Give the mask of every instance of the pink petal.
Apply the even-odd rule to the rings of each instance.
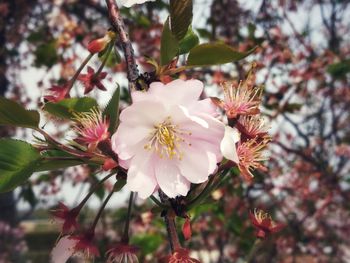
[[[153,193],[155,189],[157,184],[154,172],[154,164],[153,153],[140,148],[140,151],[132,158],[128,172],[127,181],[127,186],[129,190],[137,192],[141,198],[145,199]]]
[[[208,156],[206,151],[198,145],[193,145],[191,146],[187,146],[184,156],[178,163],[181,173],[184,177],[192,183],[201,183],[207,180],[213,166],[216,166],[216,158],[209,160]]]
[[[201,144],[203,148],[210,152],[214,153],[217,159],[217,162],[221,161],[222,157],[221,151],[219,146],[221,141],[224,136],[225,129],[223,124],[217,120],[209,116],[202,116],[201,120],[202,118],[208,124],[208,128],[204,128],[204,127],[196,123],[189,121],[178,124],[182,130],[192,132],[191,136],[187,136],[184,138],[188,144],[188,142],[195,143],[196,140]]]
[[[173,198],[179,195],[185,196],[188,192],[190,188],[190,182],[185,178],[181,174],[178,168],[175,163],[175,159],[171,160],[165,158],[155,163],[155,172],[158,184],[160,188],[168,197]]]
[[[88,66],[87,68],[87,72],[90,74],[91,74],[95,73],[94,69],[92,67]]]
[[[151,128],[142,126],[140,126],[136,129],[133,127],[123,123],[121,123],[118,128],[117,132],[113,135],[111,139],[112,145],[112,149],[117,153],[119,158],[123,160],[129,159],[135,155],[140,149],[142,149],[147,142],[146,140],[149,135]]]
[[[129,107],[128,107],[121,112],[120,117],[121,122],[133,127],[138,127],[143,126],[152,128],[156,124],[163,121],[167,117],[167,113],[163,104],[159,102],[149,101],[139,101],[141,102],[134,103]]]
[[[191,105],[188,109],[191,114],[197,113],[200,114],[208,114],[214,117],[218,116],[219,114],[217,108],[212,101],[213,100],[209,98],[207,99],[201,100]]]
[[[186,106],[195,103],[198,99],[203,90],[203,83],[198,80],[190,80],[186,81],[179,79],[177,79],[165,85],[160,82],[155,82],[151,83],[148,92],[145,94],[136,93],[135,99],[140,100],[154,100],[156,97],[158,101],[166,102],[166,105],[170,106],[177,105],[182,105]]]
[[[225,129],[225,134],[223,139],[221,142],[220,147],[222,154],[225,158],[234,162],[238,164],[239,160],[236,149],[236,144],[240,139],[240,135],[237,129],[226,126]]]
[[[74,247],[76,246],[77,242],[77,240],[70,239],[69,236],[65,236],[63,237],[62,237],[53,249],[51,253],[51,262],[54,263],[64,263],[73,255],[74,251]]]

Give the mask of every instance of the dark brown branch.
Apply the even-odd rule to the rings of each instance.
[[[164,215],[164,220],[166,227],[168,235],[168,238],[170,246],[172,252],[173,254],[176,249],[181,248],[181,245],[177,234],[175,220],[175,216],[176,216],[173,210],[167,210]],[[162,203],[165,204],[167,203],[167,197],[160,189],[159,191],[159,196],[160,198]]]
[[[105,0],[108,8],[109,19],[113,29],[117,32],[120,40],[127,66],[127,74],[130,86],[130,89],[136,89],[136,82],[138,78],[139,73],[134,55],[134,51],[130,41],[128,35],[125,31],[125,26],[122,18],[120,15],[119,9],[114,0]]]

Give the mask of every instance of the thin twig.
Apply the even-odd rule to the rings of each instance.
[[[164,220],[166,227],[166,228],[168,235],[168,239],[172,253],[176,250],[182,247],[181,246],[178,236],[176,228],[175,219],[175,214],[173,210],[167,210],[164,216]],[[159,196],[163,204],[166,204],[167,200],[167,198],[165,194],[160,190],[159,191]]]
[[[127,218],[125,222],[124,233],[123,232],[122,242],[127,243],[129,242],[129,228],[131,217],[131,213],[134,200],[134,194],[132,191],[130,194],[129,201],[128,205]]]
[[[118,34],[124,54],[127,66],[127,75],[129,82],[129,91],[136,89],[136,82],[139,76],[139,73],[134,55],[134,51],[131,43],[128,37],[128,35],[125,31],[125,26],[122,18],[120,15],[119,9],[117,5],[115,0],[105,0],[108,8],[109,19],[111,24],[113,28]]]

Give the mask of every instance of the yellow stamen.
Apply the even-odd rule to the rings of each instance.
[[[167,117],[165,121],[154,126],[154,128],[150,134],[149,143],[144,146],[144,150],[150,150],[154,149],[157,154],[162,158],[165,156],[171,159],[176,156],[180,161],[183,157],[183,152],[179,150],[180,144],[186,141],[182,138],[186,135],[190,136],[191,134],[190,132],[186,132],[180,129],[178,125],[174,125],[171,121],[171,117]],[[188,145],[191,146],[190,142]]]

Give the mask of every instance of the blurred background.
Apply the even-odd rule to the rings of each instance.
[[[193,238],[185,243],[202,262],[281,262],[285,263],[350,262],[350,145],[350,85],[350,1],[343,0],[194,0],[193,30],[198,34],[201,42],[222,41],[243,52],[259,45],[257,51],[246,59],[233,64],[185,71],[186,77],[200,79],[206,84],[206,95],[221,95],[220,81],[244,79],[252,61],[258,62],[256,84],[265,86],[262,111],[270,123],[270,133],[273,139],[269,149],[268,172],[255,172],[254,184],[246,186],[239,177],[232,177],[226,185],[214,192],[208,201],[191,211]],[[101,0],[0,0],[0,95],[11,98],[31,109],[42,107],[42,95],[53,85],[68,80],[88,54],[86,47],[90,40],[103,36],[109,27],[105,3]],[[55,172],[35,174],[30,182],[13,192],[0,194],[0,262],[49,262],[49,254],[59,235],[59,230],[52,221],[49,212],[60,200],[72,207],[77,204],[86,194],[97,177],[90,175],[90,167],[84,166]],[[134,46],[141,71],[152,71],[152,67],[146,64],[145,56],[159,59],[160,38],[168,7],[167,1],[157,1],[121,10]],[[133,217],[131,243],[140,246],[140,262],[156,262],[156,258],[167,250],[166,235],[161,218],[151,213],[152,203],[139,201]],[[126,194],[121,193],[114,196],[103,216],[98,232],[99,243],[102,248],[111,240],[118,240],[126,213]],[[92,95],[104,106],[117,84],[121,85],[123,105],[128,104],[125,64],[113,52],[107,63],[108,76],[104,84],[109,91],[93,91]],[[272,214],[275,221],[287,223],[285,229],[256,246],[254,231],[249,219],[249,212],[256,207],[263,208]],[[83,223],[91,221],[105,194],[105,189],[101,188],[89,203],[80,219]],[[31,131],[0,127],[0,136],[33,140]],[[47,124],[49,130],[59,138],[70,128],[59,120],[54,120],[55,124]],[[83,95],[83,88],[77,84],[74,91],[79,95]],[[97,67],[98,58],[89,65]],[[103,187],[107,189],[113,185],[107,182]],[[94,262],[104,262],[102,258]]]

